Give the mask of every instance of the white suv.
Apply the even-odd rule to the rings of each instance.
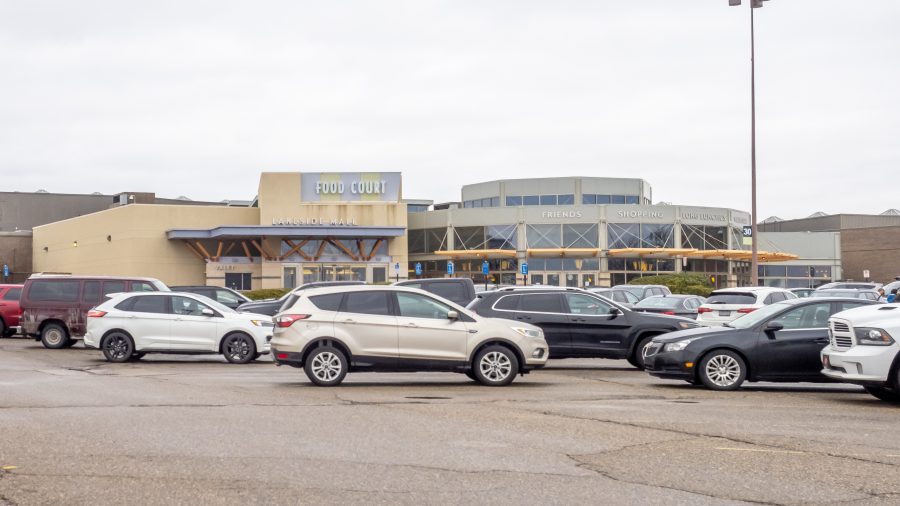
[[[780,301],[798,298],[795,294],[785,289],[770,287],[741,287],[715,290],[698,309],[697,323],[707,326],[723,325],[755,310]]]
[[[829,331],[830,345],[824,348],[821,353],[823,366],[822,375],[844,382],[862,385],[869,393],[882,400],[900,402],[900,345],[897,341],[900,336],[900,304],[866,306],[838,313],[829,318]]]
[[[230,363],[247,363],[270,351],[268,341],[271,337],[274,325],[270,317],[251,313],[239,313],[206,297],[186,292],[118,293],[87,313],[87,331],[83,339],[86,347],[100,349],[109,362],[123,362],[139,359],[147,353],[222,353]]]
[[[272,351],[275,362],[303,369],[313,383],[322,386],[339,385],[349,371],[449,371],[461,373],[485,385],[498,386],[510,384],[516,376],[545,365],[548,357],[548,346],[540,328],[526,323],[479,316],[445,299],[422,290],[397,286],[344,286],[305,290],[293,306],[276,315]]]

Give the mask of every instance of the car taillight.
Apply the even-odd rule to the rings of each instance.
[[[92,318],[99,318],[104,316],[108,313],[104,311],[96,310],[93,309],[88,311],[87,316],[87,317]]]
[[[284,328],[289,327],[295,322],[299,320],[304,320],[309,318],[313,315],[307,314],[283,314],[285,315],[280,315],[275,318],[275,323],[277,327]]]
[[[661,314],[670,315],[675,315],[675,312],[670,310],[666,310],[668,311],[665,311]]]
[[[700,307],[698,309],[698,314],[701,314],[714,311],[710,308]]]
[[[737,314],[738,313],[746,314],[754,311],[758,308],[752,307],[748,307],[746,308],[742,308],[737,310]]]

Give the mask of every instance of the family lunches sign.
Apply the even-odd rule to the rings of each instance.
[[[400,202],[401,174],[397,172],[373,173],[303,173],[301,180],[301,201],[306,202],[321,202],[325,201],[344,202],[362,201],[381,202]]]

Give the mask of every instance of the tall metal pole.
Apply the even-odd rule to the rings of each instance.
[[[758,263],[757,218],[756,175],[756,133],[755,110],[755,53],[753,1],[751,0],[750,4],[751,36],[751,197],[752,201],[751,206],[752,245],[751,260],[751,282],[753,286],[758,286]]]

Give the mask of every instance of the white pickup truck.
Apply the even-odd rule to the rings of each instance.
[[[823,367],[822,374],[835,380],[862,385],[868,393],[882,400],[894,402],[900,402],[900,312],[900,304],[878,304],[845,311],[833,315],[829,320],[829,336],[830,344],[821,351]]]

